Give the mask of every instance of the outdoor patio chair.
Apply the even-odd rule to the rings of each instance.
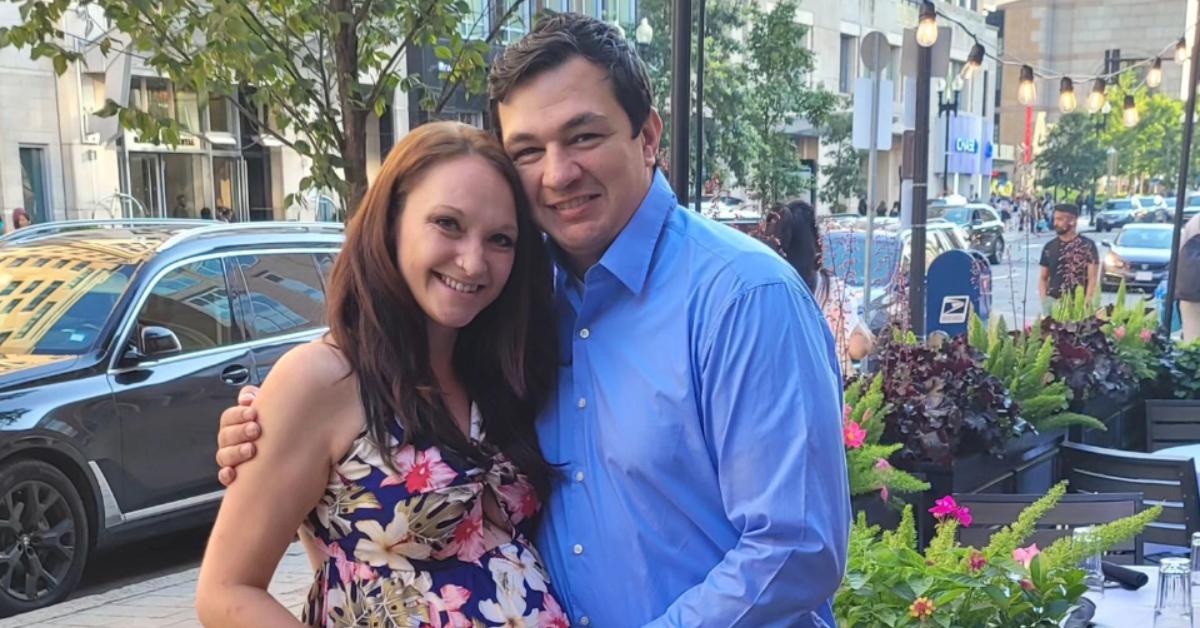
[[[1191,535],[1200,530],[1200,501],[1197,494],[1197,476],[1194,461],[1190,458],[1172,458],[1143,453],[1123,451],[1065,442],[1061,445],[1059,463],[1062,478],[1069,480],[1071,492],[1094,493],[1141,493],[1146,506],[1162,505],[1162,515],[1143,532],[1144,558],[1152,561],[1164,554],[1180,554],[1189,552]]]
[[[1058,539],[1070,536],[1075,528],[1106,523],[1135,514],[1143,509],[1142,493],[1113,493],[1095,494],[1067,493],[1057,505],[1040,520],[1036,530],[1023,544],[1035,543],[1043,549]],[[964,544],[979,548],[986,546],[992,535],[1003,527],[1014,522],[1023,510],[1044,495],[1030,494],[955,494],[955,499],[959,505],[969,508],[973,521],[970,527],[959,527],[959,540]],[[1106,561],[1125,564],[1141,564],[1143,560],[1143,544],[1141,535],[1113,548],[1106,554]]]
[[[1146,426],[1147,450],[1153,452],[1163,449],[1200,444],[1200,403],[1193,401],[1150,399],[1145,402],[1146,410]]]

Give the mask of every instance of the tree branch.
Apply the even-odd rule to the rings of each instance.
[[[526,0],[514,0],[513,4],[509,7],[493,27],[484,41],[489,44],[493,42],[507,21]],[[434,115],[440,113],[456,92],[461,80],[454,79],[449,85],[449,90],[443,84],[442,94],[433,111]],[[462,56],[461,50],[452,67],[456,67]]]
[[[430,4],[420,15],[417,22],[409,33],[406,33],[393,54],[385,64],[379,73],[378,77],[373,86],[366,99],[366,103],[372,103],[379,97],[383,82],[382,78],[394,72],[394,65],[407,48],[413,36],[422,25],[425,20],[425,16],[431,14],[433,7],[439,0],[431,0]]]

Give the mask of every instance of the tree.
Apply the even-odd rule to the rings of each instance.
[[[806,27],[796,21],[797,4],[795,0],[780,0],[768,11],[763,11],[757,3],[750,7],[750,27],[747,39],[751,98],[748,117],[760,140],[759,150],[753,153],[751,159],[751,185],[761,202],[766,206],[800,193],[806,186],[802,165],[793,136],[785,128],[798,119],[805,119],[814,127],[822,126],[839,101],[833,93],[808,87],[808,78],[815,68],[813,52],[804,47]]]
[[[1086,114],[1072,113],[1063,116],[1050,130],[1035,161],[1041,175],[1038,181],[1039,186],[1062,188],[1072,193],[1089,190],[1098,178],[1103,175],[1106,162],[1106,150],[1101,143],[1101,136],[1094,123]]]
[[[396,90],[422,90],[424,106],[435,109],[448,101],[449,91],[461,85],[474,94],[484,90],[488,44],[524,0],[505,0],[504,11],[484,41],[464,39],[460,28],[475,17],[464,0],[7,0],[21,5],[22,25],[0,29],[0,47],[29,48],[32,58],[49,57],[59,75],[82,56],[61,28],[67,11],[103,16],[111,27],[90,42],[106,57],[113,54],[141,54],[148,65],[173,82],[176,90],[195,93],[202,104],[213,95],[227,99],[259,133],[269,134],[311,161],[310,172],[300,183],[300,191],[319,187],[335,191],[343,207],[352,212],[367,190],[366,127],[369,112],[381,115]],[[117,115],[123,127],[136,131],[142,140],[175,145],[186,130],[178,121],[110,101],[98,115]],[[418,76],[407,75],[401,62],[408,45],[433,46],[438,59],[445,63],[441,91],[423,86]]]
[[[864,197],[866,193],[866,177],[862,168],[862,160],[865,155],[865,151],[856,150],[851,143],[853,121],[851,112],[832,114],[822,135],[823,143],[833,146],[832,163],[825,165],[823,169],[826,180],[820,192],[821,200],[832,205],[835,210],[840,212],[846,210],[843,200],[850,197]]]

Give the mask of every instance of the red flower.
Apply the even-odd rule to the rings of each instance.
[[[1114,330],[1114,335],[1118,340],[1125,339],[1127,332],[1126,327],[1122,325],[1118,327]]]
[[[1152,338],[1152,333],[1149,329],[1145,329],[1140,332],[1139,336],[1142,342],[1150,342]]]
[[[927,597],[922,596],[917,598],[910,606],[910,615],[914,618],[923,620],[931,616],[936,609],[932,600]]]
[[[977,550],[972,550],[969,561],[970,568],[972,572],[978,572],[986,565],[987,561],[986,557],[982,553]]]
[[[1026,591],[1032,591],[1036,588],[1032,581],[1028,579],[1020,579],[1020,586]]]
[[[929,509],[929,512],[935,516],[939,521],[947,517],[951,517],[959,521],[960,525],[967,526],[971,525],[972,521],[969,508],[959,506],[952,496],[947,495],[935,502],[935,506]]]
[[[851,449],[855,449],[863,446],[867,433],[859,424],[853,421],[848,421],[845,425],[843,431],[845,446]]]

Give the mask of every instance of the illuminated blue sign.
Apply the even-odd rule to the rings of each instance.
[[[961,153],[969,153],[973,154],[978,152],[979,144],[978,140],[970,138],[959,138],[955,140],[955,151]]]

